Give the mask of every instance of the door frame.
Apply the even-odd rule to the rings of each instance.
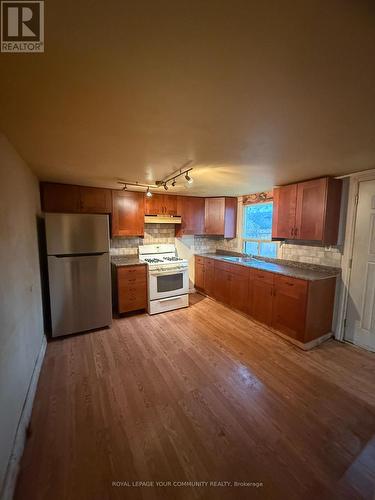
[[[342,179],[349,178],[349,188],[347,210],[346,226],[345,230],[344,249],[342,260],[341,288],[339,296],[337,322],[335,338],[340,341],[345,342],[344,333],[345,335],[345,322],[347,311],[351,273],[351,263],[354,247],[354,239],[357,214],[358,197],[360,182],[375,180],[375,169],[358,172],[340,177]]]

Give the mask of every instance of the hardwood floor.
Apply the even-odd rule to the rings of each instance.
[[[139,315],[114,321],[112,329],[57,340],[49,343],[40,379],[33,411],[30,432],[22,462],[15,498],[29,500],[147,498],[190,499],[194,498],[343,499],[373,498],[375,473],[375,355],[332,340],[311,352],[303,352],[249,319],[210,299],[196,295],[191,297],[191,308],[153,316]],[[257,486],[157,486],[155,481],[243,481],[263,484]],[[132,486],[133,481],[154,481],[154,486]],[[112,486],[113,481],[130,482],[129,486]]]

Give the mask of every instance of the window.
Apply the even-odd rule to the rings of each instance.
[[[245,205],[243,211],[243,251],[245,254],[260,255],[260,256],[276,258],[277,254],[278,242],[271,242],[272,228],[272,224],[273,202],[268,202],[266,203],[261,203]]]

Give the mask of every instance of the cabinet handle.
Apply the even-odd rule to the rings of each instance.
[[[295,231],[295,235],[296,237],[298,233],[298,229],[296,226]]]
[[[290,230],[291,235],[293,238],[294,232],[294,228],[293,226]]]

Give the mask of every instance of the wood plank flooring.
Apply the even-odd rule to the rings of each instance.
[[[39,383],[31,421],[30,434],[22,461],[15,498],[31,500],[95,500],[131,498],[202,499],[260,498],[273,499],[344,499],[373,498],[375,475],[375,355],[331,340],[311,352],[303,352],[249,319],[208,298],[194,294],[190,308],[153,316],[145,314],[115,320],[111,329],[57,340],[49,343]],[[189,486],[183,482],[232,482],[233,483]],[[233,481],[256,484],[235,486]],[[147,481],[155,483],[140,485],[136,481]],[[168,487],[168,481],[180,483]],[[156,485],[157,480],[167,485]]]

